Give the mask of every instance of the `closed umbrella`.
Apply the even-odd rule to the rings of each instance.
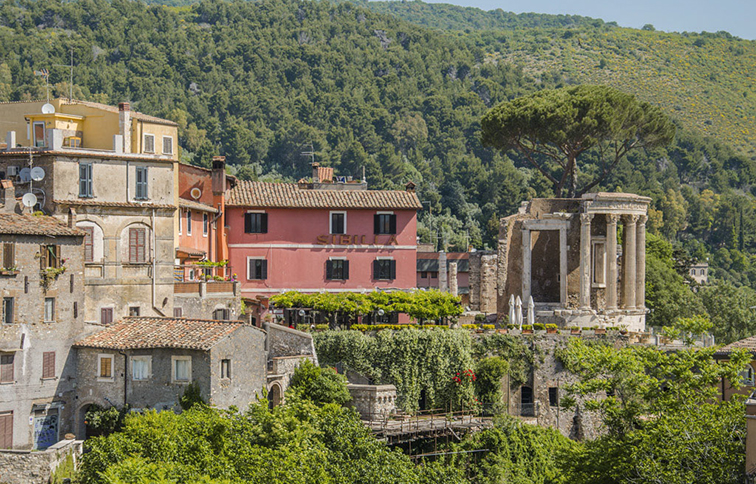
[[[515,297],[512,293],[512,295],[510,295],[509,306],[509,324],[513,325],[517,324],[515,312]]]
[[[531,295],[528,302],[527,315],[527,320],[528,324],[532,326],[533,325],[535,324],[535,320],[534,303],[532,296]]]
[[[516,310],[516,322],[515,325],[516,323],[521,331],[522,327],[523,318],[522,315],[522,301],[520,297],[521,296],[517,296],[515,304]]]

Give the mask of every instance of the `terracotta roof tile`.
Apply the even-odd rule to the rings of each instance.
[[[133,202],[112,202],[96,200],[83,200],[75,199],[73,200],[54,200],[54,204],[76,206],[91,206],[114,207],[139,208],[173,209],[177,208],[170,204],[161,204]]]
[[[65,224],[52,217],[43,215],[37,216],[24,214],[8,213],[0,213],[0,234],[17,235],[34,235],[57,236],[85,236],[84,232],[77,229],[70,228]]]
[[[403,209],[420,210],[422,206],[416,194],[412,192],[393,190],[341,190],[300,188],[297,184],[240,181],[234,189],[228,191],[226,205],[231,206],[270,208],[327,208],[358,209]]]
[[[217,213],[218,211],[217,209],[210,205],[191,200],[180,198],[179,201],[179,207],[184,208],[192,209],[206,212]]]
[[[114,113],[119,113],[119,107],[100,103],[88,101],[76,100],[75,99],[70,101],[60,100],[65,104],[76,105],[76,104],[90,107]],[[131,116],[137,119],[153,123],[174,126],[179,126],[174,122],[166,119],[160,118],[135,111],[131,111]]]
[[[756,352],[756,336],[752,336],[747,338],[731,343],[717,350],[716,355],[724,355],[728,354],[737,349],[744,349],[751,352]]]
[[[98,348],[119,350],[130,349],[174,348],[204,350],[208,350],[226,336],[246,325],[240,321],[222,321],[175,318],[137,317],[128,317],[118,323],[75,343],[74,347],[87,348]]]

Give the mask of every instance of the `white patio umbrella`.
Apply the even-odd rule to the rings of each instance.
[[[520,297],[521,296],[517,296],[515,304],[516,310],[516,323],[519,329],[522,330],[522,324],[523,320],[522,311],[522,301]]]
[[[527,323],[531,326],[535,324],[535,320],[534,303],[532,296],[531,295],[528,302],[527,315]]]
[[[509,304],[509,324],[513,324],[512,325],[516,324],[515,305],[515,297],[512,293],[512,295],[510,295]]]

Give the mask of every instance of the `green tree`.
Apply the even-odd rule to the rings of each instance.
[[[674,137],[675,127],[660,109],[610,87],[584,85],[575,87],[541,91],[496,106],[483,117],[481,124],[483,144],[503,150],[515,149],[522,153],[530,163],[552,182],[556,197],[562,196],[565,188],[567,197],[580,196],[604,180],[630,150],[637,149],[648,149],[669,144]],[[578,166],[578,158],[590,149],[599,162],[596,166]],[[584,171],[589,177],[582,186],[578,186],[578,170]]]
[[[299,397],[307,399],[318,405],[323,405],[329,403],[340,405],[344,405],[351,400],[351,396],[347,388],[347,380],[345,376],[339,374],[332,368],[322,368],[315,365],[309,360],[303,360],[301,364],[296,368],[291,378],[289,390]]]

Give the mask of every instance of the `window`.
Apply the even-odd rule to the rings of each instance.
[[[113,308],[101,308],[101,324],[106,325],[110,325],[113,321]]]
[[[191,381],[191,356],[172,356],[172,382],[177,382],[182,383]]]
[[[213,320],[219,320],[226,321],[230,320],[230,310],[225,308],[220,308],[213,311]]]
[[[94,245],[93,247],[94,228],[90,226],[88,227],[78,227],[85,233],[84,242],[84,262],[93,262],[94,258],[94,252],[93,254]]]
[[[178,232],[180,236],[182,233],[182,228],[183,210],[179,209],[178,226]]]
[[[434,271],[435,272],[431,272],[431,278],[438,278],[438,272]]]
[[[396,261],[389,259],[376,259],[373,264],[373,278],[377,280],[394,280],[396,277]]]
[[[421,272],[420,275],[420,277],[424,279],[428,277],[428,273],[426,272]]]
[[[54,351],[50,352],[43,352],[43,368],[42,379],[50,379],[55,378],[55,352]]]
[[[181,318],[183,313],[183,312],[182,308],[178,307],[174,307],[173,312],[173,317],[176,318]]]
[[[93,170],[93,166],[92,163],[79,163],[79,197],[88,198],[93,197],[93,178],[92,174]]]
[[[0,412],[0,449],[11,449],[13,446],[13,411],[7,412]]]
[[[559,406],[559,402],[558,387],[549,387],[548,391],[549,397],[549,405],[553,407]]]
[[[78,318],[78,303],[75,301],[74,300],[73,307],[73,317],[74,319]]]
[[[392,213],[379,213],[374,216],[374,234],[396,234],[396,215]]]
[[[206,238],[208,234],[209,218],[207,213],[203,213],[203,236]]]
[[[40,265],[42,271],[49,268],[60,268],[61,264],[60,249],[60,245],[40,245]]]
[[[44,303],[44,322],[55,322],[55,297],[46,297]]]
[[[163,142],[162,153],[165,154],[172,155],[173,153],[173,138],[169,136],[163,136],[162,140]]]
[[[755,382],[754,381],[754,370],[752,366],[748,365],[744,370],[739,373],[740,379],[740,384],[746,386],[754,386]]]
[[[104,381],[102,380],[111,381],[114,379],[113,372],[113,363],[114,359],[113,355],[101,354],[98,357],[98,381]]]
[[[192,214],[191,210],[187,210],[186,215],[186,221],[187,231],[186,229],[187,235],[191,236],[192,234]]]
[[[33,122],[34,147],[46,147],[45,136],[45,122]]]
[[[9,270],[15,266],[15,243],[3,243],[2,245],[3,269]]]
[[[140,316],[140,307],[136,306],[134,307],[129,307],[129,316],[132,317],[136,317]]]
[[[8,324],[13,324],[14,320],[14,298],[10,297],[3,297],[2,313],[3,323]]]
[[[249,212],[245,214],[245,233],[268,233],[268,213],[253,212]]]
[[[136,189],[135,198],[139,200],[144,200],[148,199],[148,167],[141,167],[137,166],[136,169]]]
[[[349,279],[349,261],[342,259],[333,259],[326,261],[326,280],[345,280]]]
[[[230,379],[231,377],[231,360],[229,359],[222,359],[221,362],[221,379]]]
[[[129,229],[129,263],[142,263],[146,262],[146,229],[142,227],[133,227]]]
[[[248,280],[263,280],[267,279],[267,260],[263,259],[256,259],[248,258]]]
[[[8,354],[0,354],[0,383],[14,383],[14,353]]]
[[[330,234],[346,234],[346,212],[330,212]]]
[[[135,356],[131,358],[132,368],[132,380],[137,381],[144,381],[148,380],[151,376],[151,356]]]
[[[144,137],[144,147],[143,151],[146,153],[154,153],[155,151],[155,136],[152,134],[145,134]]]

